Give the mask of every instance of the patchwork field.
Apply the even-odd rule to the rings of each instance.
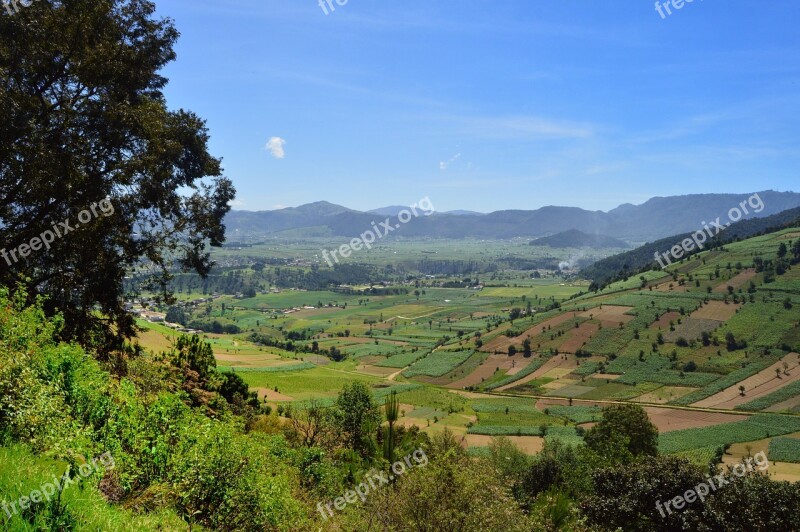
[[[501,270],[464,282],[464,276],[419,276],[411,282],[401,277],[380,285],[364,283],[328,290],[293,290],[271,287],[279,291],[241,300],[226,294],[190,311],[193,319],[217,320],[241,328],[238,334],[201,333],[211,342],[219,367],[236,371],[265,401],[276,404],[317,400],[330,402],[346,383],[356,379],[371,385],[379,402],[391,389],[402,391],[403,414],[400,423],[434,435],[448,429],[463,436],[463,445],[484,449],[495,435],[508,435],[524,452],[537,453],[547,437],[579,442],[574,426],[591,426],[603,405],[626,400],[645,404],[649,416],[665,437],[665,447],[699,462],[714,456],[713,442],[726,440],[725,426],[735,439],[778,429],[757,424],[745,425],[757,410],[800,413],[800,361],[795,353],[800,349],[800,270],[794,269],[768,283],[753,265],[753,257],[774,257],[780,233],[736,243],[693,260],[623,279],[595,293],[587,291],[589,283],[546,272],[534,279],[530,271]],[[141,322],[146,328],[139,340],[151,352],[169,351],[178,333],[164,325]],[[436,243],[403,243],[423,258],[436,254]],[[443,245],[442,255],[455,259],[464,251]],[[728,332],[741,344],[729,349],[725,342]],[[510,252],[512,246],[497,244],[497,256]],[[487,394],[483,391],[534,397],[527,399]],[[522,352],[527,339],[533,355],[525,358]],[[711,334],[709,346],[700,341],[703,331]],[[693,431],[721,430],[701,438]],[[555,427],[549,436],[540,434],[542,426]],[[669,405],[691,405],[693,409],[665,408]],[[395,259],[383,251],[380,260]],[[186,301],[204,294],[187,294]]]
[[[727,389],[703,400],[697,402],[692,405],[699,407],[731,409],[755,399],[765,396],[793,383],[800,381],[800,355],[793,353],[753,376],[743,380]],[[740,390],[743,385],[744,391]]]

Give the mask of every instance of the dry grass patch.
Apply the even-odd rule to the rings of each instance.
[[[537,436],[505,436],[521,451],[530,455],[534,455],[538,453],[543,449],[545,439]],[[462,441],[462,446],[467,447],[488,447],[494,438],[491,436],[472,434],[467,434]]]
[[[726,303],[722,301],[710,301],[692,313],[690,317],[695,319],[714,320],[724,322],[731,318],[741,306],[741,304]]]

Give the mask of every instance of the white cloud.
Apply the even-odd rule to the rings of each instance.
[[[286,142],[284,138],[278,137],[271,137],[266,144],[265,149],[271,152],[272,156],[278,159],[284,159],[285,155],[284,144],[285,146]]]
[[[239,199],[235,199],[228,202],[228,205],[234,208],[239,208],[245,206],[246,204],[245,202]]]

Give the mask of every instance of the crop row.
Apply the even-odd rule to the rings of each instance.
[[[535,372],[547,362],[547,359],[543,358],[538,358],[531,361],[530,364],[518,372],[486,387],[486,390],[492,390],[512,383]]]
[[[759,360],[745,367],[735,370],[713,382],[701,389],[688,394],[671,402],[671,404],[680,405],[688,405],[707,398],[728,388],[738,383],[743,380],[752,376],[773,364],[775,360]]]
[[[785,438],[775,438],[770,441],[768,456],[770,460],[783,462],[800,463],[800,439],[783,437]]]
[[[419,375],[423,375],[433,377],[439,377],[448,373],[463,363],[473,355],[474,351],[435,351],[417,362],[407,370],[403,372],[403,376],[408,378]]]
[[[800,431],[800,418],[770,414],[757,414],[746,420],[707,427],[674,431],[659,435],[659,449],[662,453],[671,454],[692,449],[729,444],[753,441]]]
[[[790,399],[800,394],[800,381],[796,381],[774,392],[751,401],[736,407],[737,410],[750,411],[760,411],[782,402]]]

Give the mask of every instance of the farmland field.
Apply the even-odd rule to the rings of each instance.
[[[272,404],[317,398],[329,402],[348,381],[357,380],[370,384],[377,398],[412,382],[418,388],[402,392],[407,410],[402,423],[433,434],[448,428],[485,448],[490,433],[529,438],[535,448],[545,440],[538,436],[542,425],[555,426],[597,422],[601,405],[590,401],[641,402],[662,433],[664,447],[699,461],[712,445],[675,442],[675,432],[691,440],[693,432],[729,425],[743,433],[734,440],[778,431],[757,425],[729,424],[746,420],[743,412],[773,411],[800,412],[796,360],[785,348],[800,343],[800,300],[789,310],[778,291],[800,282],[793,270],[769,285],[741,253],[769,253],[779,235],[755,238],[746,246],[732,246],[730,251],[715,250],[669,271],[649,271],[592,293],[586,281],[546,272],[535,279],[529,272],[506,270],[476,276],[466,284],[464,276],[418,277],[412,282],[399,277],[379,285],[366,283],[326,290],[293,289],[265,284],[265,291],[247,299],[224,294],[202,305],[190,306],[194,291],[182,298],[194,320],[217,320],[241,328],[239,334],[203,334],[211,343],[220,368],[236,372]],[[460,251],[447,242],[409,241],[376,249],[370,264],[409,265],[408,257],[458,257]],[[140,321],[145,328],[140,342],[152,352],[168,351],[179,333],[165,325]],[[547,416],[533,401],[497,395],[472,402],[445,389],[553,398]],[[541,250],[494,241],[485,245],[487,256],[499,257],[511,250],[539,258]],[[313,241],[307,248],[287,242],[280,252],[305,261],[323,240]],[[657,409],[661,404],[690,405],[701,410]],[[729,349],[725,339],[729,333],[744,346]],[[742,268],[728,268],[729,255],[742,262]],[[482,243],[467,243],[465,249],[482,250]],[[256,253],[277,251],[269,246],[249,251]],[[731,414],[701,411],[705,408],[729,410]],[[789,373],[776,379],[775,368]],[[523,357],[524,344],[532,351]],[[237,256],[227,249],[224,257]],[[568,397],[577,402],[569,408]]]

